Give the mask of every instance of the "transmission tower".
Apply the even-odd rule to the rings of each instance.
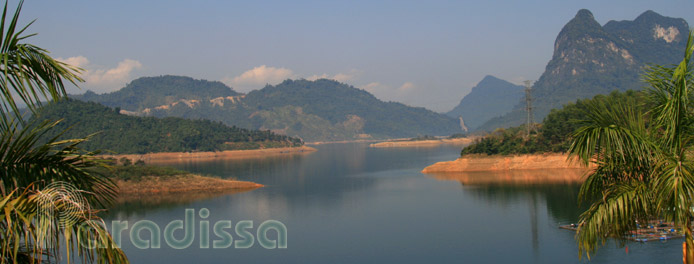
[[[524,80],[525,88],[525,92],[526,106],[527,116],[526,125],[527,135],[529,138],[531,130],[534,130],[534,123],[532,109],[533,111],[532,103],[533,99],[531,93],[533,81],[527,80],[525,82]]]

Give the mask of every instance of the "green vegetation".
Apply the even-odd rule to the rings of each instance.
[[[238,96],[231,99],[208,99],[214,97],[222,97],[227,95],[210,90],[207,97],[201,97],[195,104],[175,103],[181,99],[191,100],[184,94],[174,96],[176,100],[158,101],[147,99],[149,97],[165,98],[164,90],[149,89],[144,85],[131,85],[118,91],[104,95],[75,96],[75,98],[98,102],[146,116],[167,117],[173,116],[191,119],[208,119],[222,122],[227,125],[254,129],[267,129],[291,136],[300,137],[307,141],[320,141],[347,140],[369,138],[397,138],[412,137],[423,134],[436,135],[447,135],[461,131],[457,120],[420,107],[412,107],[399,103],[381,101],[366,91],[331,80],[321,79],[316,81],[300,80],[287,80],[277,85],[268,85],[262,89],[253,91],[244,96]],[[146,83],[153,86],[166,87],[171,76],[148,78]],[[127,94],[145,90],[138,104],[130,104]],[[142,83],[139,79],[132,83]]]
[[[694,163],[691,156],[694,145],[694,96],[694,74],[691,57],[694,50],[693,40],[694,32],[690,32],[683,60],[674,67],[654,66],[648,68],[644,79],[650,86],[646,93],[648,109],[646,113],[630,104],[617,102],[596,102],[588,105],[584,123],[575,133],[569,150],[570,156],[578,157],[582,163],[595,165],[595,169],[591,170],[581,188],[579,199],[591,204],[590,208],[581,215],[576,236],[581,254],[590,254],[610,236],[620,238],[629,232],[637,230],[637,221],[643,223],[652,219],[662,219],[679,227],[685,233],[685,245],[683,249],[684,263],[694,263],[694,241],[691,230],[694,217]]]
[[[236,127],[229,127],[223,124],[206,120],[190,120],[179,118],[134,117],[117,113],[115,110],[96,103],[86,102],[75,100],[66,100],[47,105],[37,114],[34,122],[62,120],[55,128],[45,134],[43,138],[81,138],[89,136],[89,140],[82,143],[80,147],[90,150],[108,150],[119,154],[132,153],[171,152],[212,151],[299,146],[303,143],[298,139],[276,134],[269,131],[248,130]],[[79,129],[68,129],[72,127],[79,127]]]
[[[366,91],[331,80],[321,79],[316,81],[300,80],[287,80],[275,86],[267,86],[260,90],[253,91],[246,96],[246,103],[260,109],[272,110],[278,107],[289,106],[300,107],[305,114],[314,115],[329,122],[334,125],[348,123],[352,119],[359,118],[352,123],[361,123],[361,131],[374,137],[411,137],[424,134],[435,135],[444,135],[459,132],[460,128],[456,120],[423,108],[407,106],[397,102],[382,102]]]
[[[567,104],[562,109],[556,110],[552,110],[542,123],[537,125],[535,130],[528,138],[525,124],[521,126],[505,129],[498,129],[474,143],[466,147],[461,151],[461,155],[472,154],[483,154],[492,155],[499,154],[503,155],[554,152],[566,152],[569,148],[572,138],[572,133],[577,129],[582,126],[581,120],[586,118],[586,113],[591,105],[599,103],[602,104],[614,104],[619,103],[633,105],[638,105],[644,101],[643,93],[639,92],[629,91],[623,93],[615,91],[608,95],[598,95],[591,99],[578,100],[574,103]]]
[[[94,93],[88,90],[84,95],[72,96],[73,98],[85,101],[97,101],[104,105],[111,107],[118,107],[132,111],[140,111],[148,107],[153,107],[170,104],[182,99],[191,100],[206,101],[218,97],[234,96],[239,94],[221,82],[215,81],[198,80],[188,77],[166,75],[158,77],[144,77],[134,80],[119,91],[100,95]]]
[[[119,161],[111,160],[106,163],[110,166],[106,167],[93,168],[93,172],[114,179],[129,181],[139,181],[147,177],[166,177],[186,175],[190,174],[190,172],[184,171],[169,167],[156,166],[146,165],[143,160],[138,160],[133,163],[132,159],[122,158]]]
[[[129,181],[138,181],[144,178],[149,177],[165,177],[187,175],[191,172],[182,171],[174,168],[166,167],[155,166],[145,165],[118,165],[113,167],[108,171],[100,171],[97,173],[101,173],[111,178]]]
[[[681,50],[684,49],[684,41],[686,37],[687,22],[683,19],[679,18],[678,19],[666,17],[660,15],[654,11],[648,10],[642,14],[633,21],[610,21],[603,26],[604,30],[609,33],[629,42],[634,44],[630,52],[643,61],[661,65],[668,65],[681,60]],[[677,37],[677,41],[670,42],[654,40],[652,31],[643,29],[652,29],[656,24],[664,27],[675,26],[681,34]]]
[[[113,201],[117,188],[109,179],[88,171],[102,165],[80,149],[79,145],[84,139],[58,140],[54,138],[39,142],[41,136],[54,130],[57,123],[43,122],[29,126],[19,113],[16,103],[25,103],[33,113],[40,109],[39,101],[46,99],[56,101],[67,96],[62,80],[73,83],[80,82],[78,69],[51,58],[47,51],[31,44],[23,43],[30,36],[23,33],[30,24],[18,29],[19,16],[23,2],[20,1],[14,15],[8,14],[6,1],[0,21],[1,38],[0,53],[2,58],[0,76],[0,171],[0,263],[40,263],[60,261],[86,263],[94,262],[105,263],[128,263],[127,259],[122,250],[117,247],[107,230],[100,224],[103,220],[96,216],[96,209],[105,207]],[[66,191],[60,187],[67,185],[79,190],[75,192]],[[77,192],[83,196],[84,200],[76,198]],[[62,217],[66,212],[70,215],[69,219]]]
[[[548,63],[545,71],[533,86],[534,112],[535,120],[540,120],[549,115],[550,111],[575,100],[590,98],[598,94],[607,94],[613,91],[642,90],[643,86],[640,77],[646,65],[655,63],[665,65],[678,63],[681,58],[681,52],[684,48],[686,38],[684,32],[689,32],[689,27],[683,19],[664,17],[652,11],[646,12],[633,21],[611,22],[602,27],[588,10],[581,10],[572,20],[567,23],[557,37],[553,57]],[[525,119],[525,103],[520,100],[515,103],[514,110],[502,116],[493,118],[478,127],[476,131],[492,131],[498,128],[506,128],[521,125]],[[681,34],[668,43],[662,39],[653,37],[653,29],[657,26],[677,29]]]
[[[453,134],[448,137],[449,139],[464,138],[468,137],[468,134],[462,133],[455,133],[457,134]]]
[[[412,138],[410,138],[409,141],[419,141],[434,140],[438,140],[440,139],[434,136],[426,135],[421,135],[423,136],[419,136]]]

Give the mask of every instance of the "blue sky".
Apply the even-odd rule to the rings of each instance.
[[[540,76],[552,55],[555,38],[563,26],[582,8],[590,9],[601,25],[610,20],[632,20],[645,11],[652,10],[666,16],[683,18],[694,24],[694,0],[651,1],[628,0],[620,1],[310,1],[183,1],[165,0],[116,1],[28,0],[21,15],[24,22],[37,19],[28,32],[40,34],[29,41],[51,51],[52,55],[87,69],[81,91],[88,89],[101,93],[118,89],[137,77],[170,74],[222,81],[242,92],[260,88],[266,83],[274,84],[286,78],[332,78],[368,90],[382,100],[397,101],[438,111],[447,111],[454,107],[469,90],[487,74],[518,83],[526,79],[535,80]]]

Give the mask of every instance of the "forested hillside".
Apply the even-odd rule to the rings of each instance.
[[[649,10],[645,12],[632,21],[611,21],[602,26],[597,22],[590,11],[584,9],[579,11],[563,28],[556,38],[553,57],[548,63],[544,72],[533,86],[534,110],[535,117],[540,120],[549,114],[551,110],[578,99],[590,98],[598,94],[607,94],[613,91],[641,90],[644,86],[640,78],[645,66],[651,64],[667,65],[680,62],[690,28],[684,19],[666,17]],[[519,101],[512,112],[500,117],[494,118],[479,127],[478,130],[491,131],[497,128],[521,125],[525,119],[524,102]]]
[[[305,80],[288,80],[276,85],[270,85],[243,95],[230,95],[231,88],[214,90],[209,89],[206,96],[191,100],[189,94],[182,92],[185,88],[167,88],[173,78],[190,79],[186,77],[162,76],[136,80],[126,87],[110,94],[77,96],[75,98],[104,103],[112,107],[120,107],[123,112],[131,115],[165,117],[172,116],[193,119],[208,119],[222,122],[228,125],[252,129],[271,130],[277,133],[301,138],[307,141],[326,141],[364,139],[412,137],[423,135],[449,135],[461,132],[458,120],[420,107],[413,107],[394,102],[383,102],[364,90],[332,80],[322,79],[313,81]],[[173,93],[177,99],[165,100],[159,99]],[[133,102],[133,96],[139,96],[143,97]],[[150,86],[161,88],[154,89]]]
[[[164,118],[130,116],[117,113],[115,109],[91,102],[85,102],[77,100],[68,100],[46,105],[31,121],[36,122],[44,120],[62,120],[56,128],[44,137],[53,137],[64,131],[60,138],[80,138],[95,134],[87,141],[80,145],[83,149],[92,150],[108,150],[119,154],[132,153],[167,152],[213,151],[298,146],[303,143],[298,139],[276,134],[269,131],[250,130],[236,127],[230,127],[218,122],[203,120],[190,120],[172,117]]]
[[[166,75],[157,77],[143,77],[134,80],[118,91],[99,95],[90,91],[82,95],[74,95],[70,97],[85,101],[95,101],[110,107],[119,107],[131,111],[141,111],[149,107],[153,107],[171,104],[183,99],[192,104],[201,101],[208,101],[214,98],[222,97],[235,96],[239,94],[234,91],[223,83],[203,80],[197,80],[189,77]]]
[[[641,111],[647,108],[642,107],[645,102],[643,92],[630,91],[624,92],[613,92],[608,95],[598,95],[591,99],[582,99],[566,105],[562,108],[552,110],[542,123],[537,125],[536,129],[528,138],[525,125],[505,129],[500,128],[463,149],[461,154],[485,154],[490,155],[499,154],[503,155],[554,152],[564,152],[568,150],[573,132],[584,124],[580,121],[586,119],[585,112],[590,105],[602,105],[608,107],[612,105],[625,105],[634,106]]]

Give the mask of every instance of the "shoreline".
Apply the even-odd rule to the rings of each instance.
[[[208,177],[194,174],[185,174],[187,175],[167,176],[156,176],[144,177],[138,180],[129,180],[115,179],[114,181],[119,189],[119,197],[124,196],[147,194],[186,194],[199,192],[210,193],[218,193],[232,191],[246,191],[264,187],[264,185],[253,182]]]
[[[559,153],[546,153],[544,154],[529,154],[509,156],[489,156],[467,155],[452,161],[442,161],[428,166],[420,172],[425,173],[468,172],[499,171],[520,170],[543,169],[588,169],[576,160],[570,160],[567,154]]]
[[[370,143],[369,147],[378,148],[387,148],[410,147],[434,147],[442,145],[465,145],[474,142],[475,138],[458,138],[450,139],[444,138],[446,139],[428,140],[418,140],[414,141],[408,140],[398,140],[388,141],[371,144]]]
[[[147,163],[169,162],[176,161],[202,160],[219,159],[235,159],[258,158],[291,154],[302,154],[314,152],[317,149],[307,146],[303,146],[299,147],[293,147],[273,148],[246,150],[233,150],[210,152],[161,152],[141,154],[129,154],[99,155],[96,157],[105,159],[112,158],[118,159],[127,158],[133,161],[141,160]]]

